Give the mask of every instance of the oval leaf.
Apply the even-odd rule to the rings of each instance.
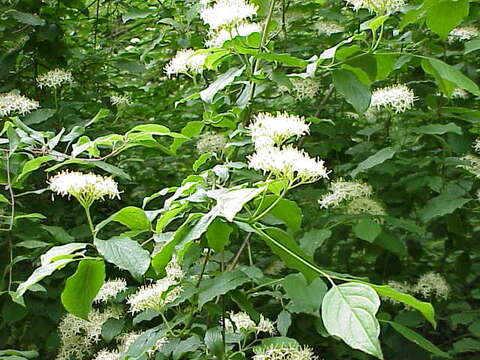
[[[326,330],[332,335],[339,337],[352,348],[361,350],[383,360],[383,356],[378,337],[380,333],[380,327],[375,315],[380,305],[380,301],[378,295],[371,287],[364,284],[351,282],[337,286],[335,285],[328,291],[323,300],[322,307],[322,317]]]

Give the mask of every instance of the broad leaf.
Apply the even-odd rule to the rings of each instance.
[[[301,226],[302,218],[303,217],[302,212],[299,206],[293,201],[285,199],[281,199],[275,206],[268,211],[268,214],[274,217],[279,220],[283,223],[290,229],[295,232],[299,231]],[[256,201],[255,204],[257,206],[261,205],[258,211],[258,215],[262,213],[274,203],[278,198],[278,196],[272,195],[267,195],[261,200]]]
[[[351,71],[345,70],[334,70],[332,76],[333,74],[333,80],[335,87],[339,92],[345,96],[346,101],[353,106],[357,113],[362,114],[369,108],[371,99],[371,94],[368,86],[358,80],[358,79]]]
[[[124,225],[133,231],[142,232],[150,230],[150,222],[144,210],[133,206],[129,206],[124,208],[112,215],[108,218],[100,223],[95,227],[96,233],[109,223],[113,221],[118,222]]]
[[[287,297],[291,299],[291,303],[287,306],[289,311],[295,313],[307,313],[316,316],[320,315],[319,311],[322,304],[323,298],[327,291],[327,287],[323,280],[319,278],[314,279],[309,285],[302,274],[292,274],[285,277],[282,284],[286,292]]]
[[[379,151],[365,160],[360,163],[351,173],[353,177],[364,171],[369,169],[380,164],[393,157],[396,151],[392,147],[388,147]]]
[[[214,251],[219,252],[223,251],[225,247],[229,242],[229,238],[231,233],[232,233],[233,229],[230,225],[224,222],[217,218],[212,222],[208,228],[206,235],[209,247],[213,249]]]
[[[367,241],[371,243],[376,239],[378,235],[380,235],[382,229],[380,225],[376,222],[372,220],[366,219],[360,221],[355,225],[353,229],[356,236],[363,240]]]
[[[218,296],[223,295],[232,290],[233,290],[242,285],[250,280],[242,271],[235,271],[233,272],[224,272],[217,276],[211,279],[207,279],[201,282],[198,295],[198,304],[199,308],[202,308],[204,304],[212,300]]]
[[[447,0],[442,1],[438,1],[435,5],[428,9],[426,20],[427,26],[434,32],[439,35],[442,39],[446,39],[447,35],[458,25],[461,23],[462,19],[468,15],[469,11],[469,0],[459,0],[455,1]]]
[[[95,239],[94,244],[99,252],[105,259],[107,261],[114,264],[120,268],[129,271],[134,277],[138,279],[148,270],[150,263],[150,253],[144,249],[135,241],[129,238],[124,237],[120,238],[113,238],[109,240],[105,240]]]
[[[430,352],[436,356],[444,358],[451,358],[451,356],[440,349],[428,340],[413,330],[395,322],[385,321],[388,323],[398,332],[407,339],[412,342],[416,344],[422,348]]]
[[[61,295],[61,300],[63,305],[68,312],[82,319],[88,320],[88,315],[92,308],[92,304],[94,299],[104,282],[105,278],[105,265],[102,260],[86,259],[80,262],[76,271],[72,276],[67,279],[65,287]]]
[[[241,75],[245,69],[245,67],[239,68],[232,67],[223,74],[218,77],[216,81],[215,81],[206,89],[200,92],[201,99],[205,102],[212,102],[215,95],[220,91],[233,82],[235,78]]]
[[[438,196],[429,200],[423,209],[421,209],[419,213],[420,217],[423,222],[427,222],[434,218],[439,216],[443,216],[451,213],[460,208],[472,199],[470,199],[456,196],[452,194],[442,194]]]
[[[337,286],[335,285],[328,291],[323,300],[322,309],[322,317],[326,330],[332,335],[340,337],[347,344],[351,347],[365,352],[378,358],[383,359],[383,355],[378,338],[380,333],[380,327],[378,321],[375,316],[380,305],[380,301],[376,292],[369,286],[364,284],[351,282]]]

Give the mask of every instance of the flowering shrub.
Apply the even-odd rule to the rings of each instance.
[[[479,126],[479,2],[463,0],[306,0],[166,0],[155,2],[18,1],[2,2],[0,101],[2,167],[0,201],[0,224],[2,238],[0,305],[1,309],[0,359],[117,360],[175,359],[265,360],[474,358],[480,347],[478,240]]]

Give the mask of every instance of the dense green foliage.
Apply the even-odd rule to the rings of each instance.
[[[388,9],[400,0],[251,0],[257,11],[249,20],[257,30],[234,37],[235,27],[230,28],[230,40],[208,47],[214,37],[200,15],[216,1],[182,0],[135,1],[83,0],[0,0],[0,147],[2,154],[0,177],[0,360],[45,359],[132,359],[283,359],[273,352],[312,350],[312,354],[284,359],[433,359],[439,358],[480,359],[480,235],[479,208],[480,134],[480,29],[480,2],[476,0],[411,0],[403,7]],[[298,173],[258,171],[251,154],[262,152],[251,125],[267,112],[280,122],[289,114],[304,117],[310,131],[286,137],[274,145],[280,149],[299,148],[312,158],[324,159],[329,177],[302,178]],[[119,197],[106,192],[100,200],[69,193],[62,197],[53,185],[54,176],[64,170],[110,176],[118,183]],[[202,60],[201,71],[195,66],[166,74],[171,59],[182,49],[193,49]],[[56,68],[70,72],[73,78],[57,86],[47,86],[41,76]],[[162,287],[153,304],[141,305],[135,294],[154,284]],[[105,282],[124,278],[128,288],[99,300]],[[336,186],[359,186],[353,195],[332,202]],[[20,94],[40,102],[7,109]],[[69,352],[68,347],[90,338],[84,352]],[[237,318],[244,315],[250,323],[243,329]]]

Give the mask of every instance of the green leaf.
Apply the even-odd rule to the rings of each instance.
[[[124,319],[120,319],[110,318],[102,325],[101,333],[102,339],[108,343],[112,341],[115,337],[121,333],[125,324],[125,320]]]
[[[244,205],[251,200],[264,191],[264,186],[259,188],[241,188],[225,190],[221,190],[214,196],[217,201],[217,205],[214,207],[218,210],[218,215],[225,217],[228,221],[232,222],[237,213],[241,211]]]
[[[23,122],[27,125],[33,125],[41,123],[47,120],[53,116],[56,112],[56,110],[54,109],[39,109],[30,113],[24,117]]]
[[[368,86],[358,80],[358,79],[351,71],[339,69],[338,70],[334,70],[332,74],[335,87],[340,93],[344,95],[347,102],[353,106],[357,113],[362,114],[367,110],[370,104],[371,98],[371,94]]]
[[[34,350],[23,351],[10,349],[6,349],[4,350],[0,350],[0,356],[17,356],[29,359],[31,359],[35,358],[39,356],[38,352]]]
[[[40,257],[42,267],[43,266],[63,258],[69,258],[70,254],[82,249],[86,248],[88,244],[86,243],[70,243],[65,245],[57,246],[53,247],[50,249]]]
[[[471,200],[466,198],[458,197],[453,194],[442,194],[438,196],[429,200],[423,209],[422,208],[419,212],[420,217],[423,222],[427,222],[438,216],[443,216],[449,214],[453,212],[457,209],[461,207]]]
[[[301,274],[290,274],[284,278],[282,284],[286,292],[287,297],[291,299],[291,303],[287,306],[289,311],[295,313],[307,313],[315,316],[319,316],[319,311],[322,304],[322,300],[328,289],[323,280],[319,278],[314,279],[311,284],[307,284],[305,277]]]
[[[195,161],[192,167],[194,171],[196,171],[212,157],[213,155],[209,153],[204,153]]]
[[[278,62],[284,65],[289,66],[295,67],[304,68],[308,65],[308,62],[302,59],[298,58],[295,57],[289,54],[264,53],[256,53],[252,55],[256,58],[258,58],[274,62]]]
[[[27,13],[22,12],[15,10],[9,10],[9,11],[5,13],[5,14],[21,23],[34,26],[41,26],[45,25],[45,20],[38,16],[38,15]]]
[[[315,265],[313,265],[313,260],[303,252],[293,238],[287,233],[277,228],[271,227],[261,231],[257,230],[257,232],[272,250],[277,255],[284,261],[289,268],[295,269],[303,273],[309,281],[311,281],[319,276],[319,272],[315,270]]]
[[[223,342],[222,334],[221,330],[217,327],[206,330],[204,341],[207,348],[211,354],[215,356],[215,360],[225,360],[225,348]]]
[[[389,323],[392,327],[404,337],[408,340],[416,344],[422,348],[430,352],[436,356],[444,358],[451,358],[451,356],[443,351],[437,347],[432,343],[416,332],[411,329],[400,324],[395,322],[385,321],[385,322]]]
[[[469,0],[459,0],[455,1],[445,0],[444,1],[440,1],[436,4],[428,9],[426,19],[426,23],[429,28],[443,39],[445,39],[452,30],[461,23],[462,19],[469,15]]]
[[[290,229],[295,232],[299,231],[301,226],[302,218],[303,216],[300,207],[293,201],[285,199],[281,199],[268,213],[270,215],[281,221],[283,223]],[[261,200],[256,201],[256,206],[261,205],[257,213],[260,214],[265,210],[271,206],[279,197],[275,195],[267,195]]]
[[[194,351],[198,349],[202,344],[202,343],[197,335],[194,335],[184,340],[181,340],[178,345],[174,347],[173,354],[173,360],[177,360],[181,358],[182,356],[186,354]]]
[[[137,61],[133,61],[125,59],[119,59],[114,62],[115,66],[120,70],[132,73],[140,74],[146,71],[146,69],[144,65]]]
[[[66,244],[72,243],[76,239],[72,236],[62,228],[61,227],[53,226],[42,225],[41,227],[49,233],[51,234],[55,241]]]
[[[476,40],[472,40],[465,43],[465,49],[464,54],[468,54],[475,51],[480,50],[480,39]]]
[[[365,219],[358,222],[353,229],[356,236],[363,240],[367,241],[371,243],[375,240],[382,230],[381,226],[375,221],[369,219]]]
[[[376,285],[370,284],[375,290],[379,295],[389,297],[393,299],[401,302],[404,304],[421,312],[424,317],[431,323],[434,328],[436,328],[435,313],[433,306],[429,303],[418,300],[409,294],[405,294],[391,288],[391,287],[384,285]]]
[[[475,95],[480,96],[480,89],[477,84],[458,70],[438,59],[423,57],[421,63],[425,72],[433,75],[439,84],[441,89],[447,96],[451,96],[454,87],[448,85],[450,84],[454,84],[458,87],[466,90]]]
[[[354,177],[360,173],[371,168],[380,164],[393,157],[396,151],[392,147],[388,147],[379,151],[362,162],[351,172],[352,177]]]
[[[15,181],[19,183],[23,181],[30,173],[36,170],[41,167],[41,165],[49,161],[53,160],[53,157],[49,156],[40,156],[42,157],[35,158],[30,160],[25,163],[20,174],[17,177]]]
[[[334,285],[327,293],[323,299],[322,308],[322,317],[326,330],[332,335],[340,337],[343,341],[351,347],[365,352],[378,358],[383,360],[383,355],[378,338],[380,333],[380,326],[375,316],[380,305],[380,301],[376,292],[369,286],[364,284],[352,282],[339,285],[339,286]]]
[[[99,252],[105,259],[107,261],[114,264],[120,268],[129,271],[135,278],[139,279],[148,270],[150,263],[150,253],[139,245],[136,241],[124,237],[122,238],[113,238],[109,240],[105,240],[95,239],[94,244]]]
[[[235,78],[241,75],[245,69],[245,67],[239,68],[231,67],[233,68],[228,69],[225,73],[219,76],[209,87],[204,90],[200,92],[200,96],[203,101],[208,103],[212,102],[215,95],[220,91],[233,82]]]
[[[442,135],[446,133],[454,133],[459,135],[463,135],[462,129],[457,125],[453,123],[450,123],[446,124],[433,124],[421,126],[414,129],[415,133],[434,135]]]
[[[229,242],[229,238],[231,233],[232,233],[233,229],[230,225],[224,222],[217,218],[209,225],[206,235],[209,247],[213,249],[214,251],[219,252],[223,251],[225,247]]]
[[[453,349],[455,353],[460,353],[473,352],[478,353],[480,350],[480,341],[472,338],[465,338],[455,342],[453,345]]]
[[[200,285],[198,296],[198,304],[199,308],[202,308],[204,304],[212,300],[218,296],[223,295],[232,290],[233,290],[242,285],[250,280],[249,277],[242,272],[237,270],[233,272],[224,272],[214,278],[203,280]]]
[[[364,22],[360,25],[360,30],[364,30],[369,29],[373,31],[374,33],[389,17],[389,15],[381,15]]]
[[[119,222],[127,227],[132,231],[143,232],[150,230],[150,222],[144,210],[133,206],[129,206],[124,208],[112,215],[108,218],[100,223],[95,227],[95,231],[98,233],[101,229],[109,223],[113,221]]]
[[[94,299],[104,282],[105,278],[105,265],[102,260],[86,259],[80,262],[76,271],[72,276],[67,279],[65,287],[61,295],[61,300],[63,305],[68,312],[82,319],[88,320],[88,315],[92,308],[92,304]]]
[[[309,256],[313,257],[315,252],[317,248],[321,247],[325,240],[327,240],[332,234],[331,230],[325,229],[314,229],[305,233],[300,240],[300,248]]]
[[[130,20],[145,18],[154,13],[152,10],[147,9],[143,9],[133,8],[133,7],[128,9],[126,13],[122,14],[122,20],[124,24]]]
[[[291,315],[288,311],[284,310],[282,310],[279,314],[276,321],[277,325],[277,328],[281,336],[286,336],[290,327],[292,323],[292,320]]]

